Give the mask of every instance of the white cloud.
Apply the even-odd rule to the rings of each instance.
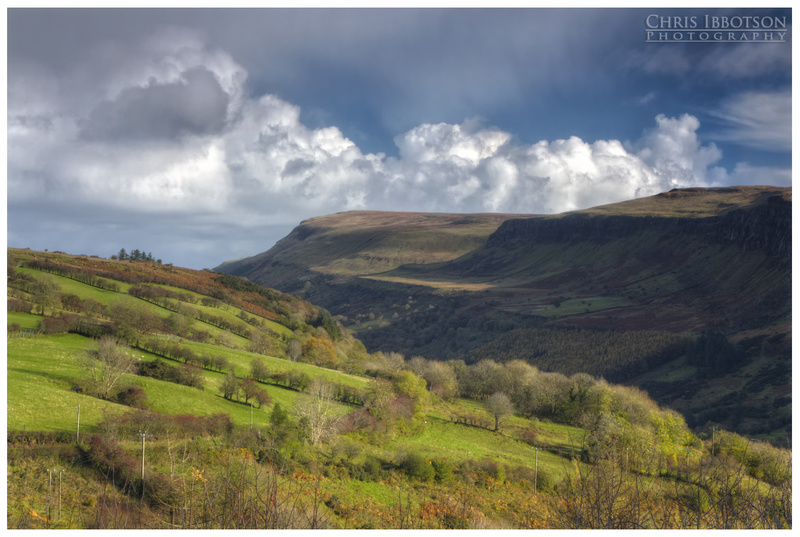
[[[575,136],[566,140],[542,141],[529,146],[512,144],[510,135],[496,130],[469,131],[462,125],[421,125],[396,139],[401,150],[399,160],[387,160],[386,165],[394,178],[387,192],[395,207],[411,210],[418,204],[427,210],[472,212],[477,211],[532,213],[554,213],[654,194],[677,187],[702,185],[716,171],[708,168],[722,156],[715,146],[701,146],[696,134],[700,124],[693,116],[671,119],[659,115],[656,128],[646,134],[637,146],[638,152],[626,149],[619,140],[604,140],[588,143]],[[376,200],[386,205],[387,199]]]
[[[768,185],[784,187],[792,187],[792,176],[791,169],[786,169],[771,167],[765,167],[753,166],[746,163],[738,163],[725,182],[726,185]]]
[[[669,118],[663,115],[656,116],[657,128],[649,131],[635,145],[637,155],[661,177],[664,184],[676,187],[694,184],[699,186],[707,183],[708,175],[718,174],[720,170],[709,167],[721,160],[722,152],[713,144],[702,146],[697,134],[700,124],[696,117],[686,114],[679,118]]]
[[[773,151],[790,151],[792,135],[791,128],[791,113],[792,109],[791,90],[774,92],[748,92],[737,95],[723,102],[719,108],[710,113],[724,121],[724,126],[720,131],[709,134],[715,139],[733,142],[758,149]]]
[[[29,214],[44,204],[53,209],[45,216],[66,221],[82,220],[95,210],[111,222],[115,212],[147,218],[151,229],[180,215],[188,228],[261,229],[272,225],[293,226],[302,218],[351,209],[367,209],[460,212],[554,213],[655,194],[672,188],[716,184],[742,179],[747,174],[786,180],[786,171],[739,166],[730,177],[718,164],[722,152],[713,144],[703,145],[698,136],[699,122],[694,116],[656,117],[656,126],[630,145],[613,139],[588,142],[577,137],[526,144],[517,143],[509,132],[480,126],[480,122],[421,124],[394,138],[400,152],[397,158],[365,153],[336,127],[310,128],[301,122],[300,108],[275,95],[250,96],[247,92],[247,73],[225,51],[211,50],[195,34],[178,32],[158,35],[131,52],[109,48],[90,71],[75,71],[60,77],[29,65],[18,64],[9,68],[8,141],[8,194],[10,213]],[[719,114],[732,124],[762,132],[785,111],[786,99],[750,94],[723,105]],[[759,133],[754,139],[768,141],[768,136]],[[87,91],[73,96],[76,87]]]

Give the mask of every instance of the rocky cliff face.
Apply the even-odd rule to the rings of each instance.
[[[580,241],[599,243],[630,237],[646,231],[655,231],[667,235],[683,234],[696,236],[706,242],[736,245],[744,251],[756,250],[782,258],[791,259],[791,203],[780,196],[770,196],[766,203],[752,207],[733,210],[722,215],[699,218],[650,216],[571,214],[558,218],[541,217],[507,220],[487,239],[486,248],[505,248],[518,246],[523,243],[534,244],[561,243],[569,244]]]

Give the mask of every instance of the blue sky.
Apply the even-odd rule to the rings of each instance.
[[[201,268],[266,251],[304,218],[353,209],[453,212],[557,213],[654,194],[677,187],[752,184],[791,186],[791,10],[709,9],[309,9],[8,10],[7,219],[9,246],[109,256],[122,248],[141,249],[176,265]],[[655,20],[675,38],[675,24],[702,26],[706,16],[735,23],[786,24],[781,42],[764,43],[764,29],[737,28],[734,43],[695,28],[694,42],[646,42],[647,20]]]

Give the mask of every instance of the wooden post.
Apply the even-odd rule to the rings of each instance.
[[[48,468],[48,505],[47,522],[49,526],[52,519],[51,514],[51,505],[52,483],[52,474],[53,470]]]
[[[79,443],[79,439],[80,419],[80,405],[78,405],[77,419],[76,430],[76,443]]]
[[[58,517],[59,521],[61,519],[62,491],[62,474],[65,470],[61,470],[57,473],[59,473],[59,492],[58,513]]]

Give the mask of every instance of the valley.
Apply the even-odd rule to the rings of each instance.
[[[568,239],[543,216],[519,220],[501,215],[344,214],[307,221],[265,256],[199,272],[156,262],[8,248],[7,271],[7,524],[9,528],[188,529],[296,529],[772,528],[791,528],[790,376],[791,314],[781,295],[788,262],[778,240],[760,240],[759,221],[769,229],[783,216],[769,213],[791,194],[764,190],[740,198],[727,213],[752,231],[696,240],[680,265],[668,262],[691,233],[667,241],[661,236],[662,257],[625,222],[590,226]],[[269,288],[231,274],[246,266],[274,276],[285,290]],[[707,278],[727,263],[728,275],[699,290],[693,279]],[[747,201],[767,217],[740,214]],[[725,304],[720,297],[732,290],[740,293]],[[652,250],[631,250],[631,239]],[[695,201],[700,208],[720,204]]]
[[[429,240],[430,224],[422,227],[418,215],[399,213],[342,213],[303,222],[274,248],[256,256],[222,265],[216,269],[300,295],[331,310],[371,350],[388,350],[439,360],[463,359],[471,364],[489,351],[495,359],[521,359],[543,369],[568,373],[582,371],[635,385],[652,392],[659,402],[680,410],[694,428],[713,420],[742,433],[782,438],[790,425],[791,408],[783,397],[790,385],[791,355],[791,189],[766,187],[725,188],[676,190],[647,198],[553,216],[502,216],[483,226],[481,233],[473,232],[474,249],[454,249],[447,261]],[[564,329],[584,344],[567,356],[554,346],[535,345],[536,338],[551,329]],[[713,333],[727,339],[723,358],[685,354],[685,345]],[[626,353],[622,343],[638,333],[660,334],[655,340],[683,339],[682,349],[666,342],[662,348]],[[592,341],[599,330],[619,340],[613,348],[627,355],[623,365],[616,359],[596,360]],[[482,215],[428,215],[428,222],[437,221],[437,234],[462,232],[463,222],[481,220]],[[372,268],[367,261],[376,257],[392,244],[394,258]],[[661,379],[653,372],[666,365],[672,372],[670,381]],[[685,388],[673,396],[667,383]],[[522,333],[531,344],[519,345]],[[430,247],[431,258],[419,262]]]

